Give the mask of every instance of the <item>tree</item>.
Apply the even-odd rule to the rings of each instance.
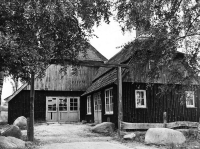
[[[41,77],[44,73],[46,67],[52,63],[52,59],[55,64],[63,64],[64,68],[66,68],[65,62],[67,59],[69,64],[76,64],[78,56],[81,53],[85,54],[85,51],[88,46],[88,38],[92,36],[92,27],[99,24],[102,19],[109,24],[109,16],[111,15],[110,8],[111,5],[109,1],[103,0],[30,0],[1,0],[0,7],[0,71],[6,72],[9,75],[13,76],[13,78],[20,78],[29,82],[31,77],[31,87],[30,110],[30,127],[29,131],[30,133],[29,140],[33,142],[33,120],[34,94],[33,90],[34,86],[34,74],[37,73]]]
[[[0,7],[0,70],[5,72],[9,75],[11,75],[15,78],[20,78],[24,80],[29,80],[31,72],[36,72],[42,74],[52,59],[56,59],[58,63],[63,63],[65,59],[69,59],[71,63],[75,63],[80,52],[85,54],[85,50],[88,45],[87,42],[92,35],[92,28],[94,25],[98,25],[103,18],[108,24],[111,13],[110,10],[110,3],[104,0],[96,0],[92,1],[80,0],[55,0],[51,1],[45,0],[22,0],[8,1],[2,0]]]
[[[200,20],[200,0],[134,0],[119,0],[115,3],[115,7],[117,11],[117,19],[121,24],[123,31],[128,31],[134,29],[136,29],[140,35],[143,35],[143,38],[139,38],[132,42],[127,44],[126,46],[135,45],[137,53],[135,57],[135,63],[138,63],[144,66],[151,61],[154,67],[150,71],[146,72],[149,77],[153,80],[158,78],[163,70],[163,67],[167,68],[167,71],[170,72],[171,76],[167,81],[167,83],[175,84],[180,83],[184,83],[190,85],[195,81],[199,81],[198,76],[200,69],[199,60],[200,34],[200,30],[199,26]],[[184,70],[173,63],[175,57],[176,57],[178,49],[182,48],[185,53],[185,57],[178,60],[179,64],[184,65]]]

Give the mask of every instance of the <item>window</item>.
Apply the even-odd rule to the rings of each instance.
[[[78,99],[76,98],[70,98],[70,111],[77,111],[78,109]]]
[[[61,99],[63,98],[59,99],[59,111],[67,111],[67,98]]]
[[[194,91],[185,91],[186,95],[186,106],[187,108],[194,107],[195,107],[194,96]]]
[[[87,96],[87,114],[91,114],[91,96]]]
[[[136,108],[146,108],[146,91],[144,90],[135,90],[135,96]]]
[[[56,111],[56,98],[51,98],[53,99],[49,99],[48,102],[48,111]]]
[[[113,114],[113,92],[112,94],[113,89],[111,88],[106,90],[105,91],[105,113],[108,114]]]

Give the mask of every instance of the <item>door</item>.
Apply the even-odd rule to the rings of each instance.
[[[57,117],[57,109],[58,111],[57,106],[57,98],[53,97],[54,98],[48,97],[46,97],[46,112],[47,110],[46,115],[46,120],[51,121],[57,121],[58,120]]]
[[[100,93],[96,93],[95,95],[94,93],[94,122],[97,123],[101,123],[102,121],[102,113],[101,109],[102,111],[102,107]]]
[[[46,120],[52,122],[78,122],[80,118],[79,115],[80,115],[79,106],[79,97],[46,97],[47,110],[46,111]]]

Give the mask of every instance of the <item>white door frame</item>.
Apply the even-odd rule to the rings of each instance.
[[[94,122],[96,120],[95,117],[97,114],[97,118],[96,116],[98,123],[101,123],[102,121],[102,105],[101,98],[101,94],[99,91],[97,94],[96,92],[93,96],[94,104]],[[97,110],[95,110],[95,102],[97,103],[96,107],[97,105]],[[99,98],[96,97],[100,96],[99,97]]]
[[[71,111],[70,108],[70,99],[73,98],[77,98],[78,102],[77,100],[77,107],[78,117],[78,121],[80,121],[80,97],[75,97],[69,96],[71,97],[61,96],[46,96],[46,121],[53,122],[63,122],[60,118],[61,112],[68,114],[72,113],[75,111]],[[67,111],[60,111],[59,108],[59,99],[65,99],[63,98],[67,99]],[[48,100],[52,100],[53,98],[56,99],[56,110],[54,111],[48,111],[48,107],[49,103],[48,105]],[[47,116],[49,112],[53,112],[56,113],[56,117],[57,117],[55,121],[54,119],[52,120],[47,119]],[[68,122],[67,120],[64,122]]]

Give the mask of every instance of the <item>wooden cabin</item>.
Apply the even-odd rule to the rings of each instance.
[[[36,121],[59,122],[75,122],[80,121],[80,111],[82,107],[80,108],[81,96],[91,84],[93,79],[96,74],[99,67],[90,67],[80,66],[74,75],[74,71],[71,66],[67,69],[67,73],[61,73],[60,70],[61,66],[52,64],[46,70],[45,75],[42,79],[36,78],[34,86],[35,91],[34,112],[34,117]],[[18,90],[5,100],[8,102],[8,123],[11,124],[17,117],[22,116],[29,117],[30,110],[30,85],[26,83]],[[97,61],[103,64],[107,59],[102,55],[94,48],[92,46],[87,49],[87,53],[86,57],[79,56],[81,60],[86,59],[86,60]]]
[[[198,122],[199,120],[200,105],[199,101],[200,95],[195,88],[198,86],[193,86],[191,90],[185,91],[186,97],[176,93],[183,90],[184,85],[176,85],[175,89],[166,92],[161,95],[161,87],[166,80],[169,74],[163,72],[162,76],[161,78],[150,83],[149,84],[148,79],[143,73],[136,71],[137,67],[132,62],[134,57],[132,52],[134,47],[127,48],[123,49],[120,52],[110,59],[107,63],[114,64],[124,64],[131,65],[133,69],[122,69],[122,92],[123,114],[123,121],[131,123],[163,123],[163,113],[166,112],[167,114],[167,122],[182,121],[187,121]],[[90,87],[86,91],[83,95],[82,102],[82,107],[86,107],[81,112],[81,120],[85,120],[88,122],[93,122],[97,123],[106,122],[113,122],[118,127],[118,111],[117,88],[117,68],[100,68]],[[182,53],[178,53],[175,59],[175,63],[177,66],[176,58],[180,58],[185,55]]]

